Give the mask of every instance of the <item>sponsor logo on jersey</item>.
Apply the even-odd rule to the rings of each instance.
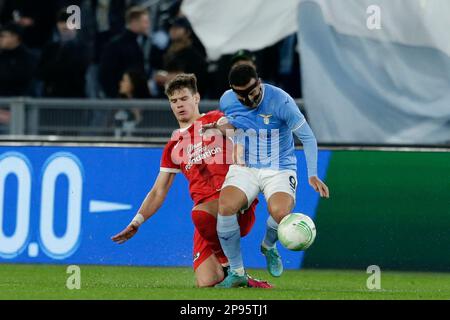
[[[200,252],[199,252],[195,253],[195,255],[193,257],[193,262],[195,262],[200,256]]]
[[[214,148],[209,148],[209,146],[204,146],[200,143],[201,144],[192,145],[192,144],[188,146],[187,151],[188,149],[188,162],[186,166],[186,170],[189,170],[194,164],[199,163],[209,158],[214,157],[216,154],[220,154],[222,152],[222,148],[218,146],[212,147]]]

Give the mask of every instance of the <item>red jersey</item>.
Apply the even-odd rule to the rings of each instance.
[[[228,171],[231,157],[232,157],[232,141],[221,134],[212,130],[208,130],[206,135],[201,133],[202,125],[216,122],[225,115],[219,111],[212,111],[205,114],[189,127],[181,129],[175,130],[170,140],[164,148],[161,160],[160,171],[175,173],[182,172],[188,180],[190,195],[196,205],[206,199],[211,197],[220,191]]]

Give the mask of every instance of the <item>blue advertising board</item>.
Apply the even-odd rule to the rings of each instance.
[[[134,238],[121,245],[113,243],[110,238],[124,228],[132,219],[158,174],[162,147],[143,147],[65,146],[0,146],[0,263],[28,263],[163,266],[192,266],[192,253],[193,225],[190,214],[193,203],[189,196],[187,181],[181,174],[177,176],[164,204],[158,212],[142,226]],[[252,231],[241,241],[245,265],[254,268],[265,268],[264,258],[258,250],[264,234],[268,208],[261,196],[255,225]],[[299,185],[297,191],[297,202],[294,212],[302,212],[313,217],[319,198],[308,184],[303,151],[297,151]],[[278,245],[287,269],[300,269],[303,252],[291,252]],[[327,151],[319,151],[319,177],[324,178],[331,153]]]

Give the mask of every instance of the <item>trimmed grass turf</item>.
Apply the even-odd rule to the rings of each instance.
[[[217,289],[213,288],[199,289],[194,287],[194,276],[191,268],[124,267],[102,266],[81,266],[81,290],[67,290],[66,285],[67,278],[71,275],[66,273],[67,265],[24,265],[0,264],[0,299],[159,299],[163,300],[194,299],[208,300],[219,299],[273,300],[281,299],[285,300],[330,299],[450,299],[450,274],[442,273],[419,273],[382,271],[381,280],[381,290],[371,291],[366,288],[366,281],[370,275],[364,271],[324,270],[308,270],[294,271],[288,270],[279,278],[273,278],[264,270],[249,270],[250,275],[259,278],[268,280],[277,287],[271,290],[246,288],[230,289]]]

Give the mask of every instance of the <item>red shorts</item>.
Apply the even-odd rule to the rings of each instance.
[[[207,212],[201,211],[193,211],[192,218],[194,223],[193,254],[193,267],[195,271],[207,258],[213,254],[215,254],[220,263],[227,263],[228,261],[221,248],[216,229],[217,219]],[[255,222],[255,213],[258,200],[256,199],[244,213],[238,213],[238,220],[241,232],[241,237],[243,237],[249,233]]]

